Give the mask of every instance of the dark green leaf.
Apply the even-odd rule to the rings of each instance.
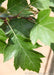
[[[4,31],[0,28],[0,41],[6,42],[7,38]]]
[[[20,66],[23,70],[28,69],[33,71],[39,72],[39,69],[40,69],[40,64],[42,62],[40,58],[45,57],[41,53],[39,53],[33,50],[34,48],[37,48],[41,46],[37,44],[36,45],[32,45],[32,44],[29,39],[28,39],[20,34],[16,33],[15,31],[17,30],[14,30],[14,28],[12,28],[12,25],[11,25],[7,22],[8,26],[10,27],[11,31],[13,31],[11,33],[12,33],[9,38],[9,42],[4,51],[4,61],[6,61],[8,60],[14,56],[14,65],[17,70]],[[9,34],[9,32],[7,34]],[[13,23],[14,24],[14,23]],[[12,34],[13,34],[13,35]],[[12,36],[11,36],[12,35]]]
[[[51,43],[51,48],[54,52],[54,43]]]
[[[53,12],[54,12],[54,7],[50,7]]]
[[[0,28],[0,53],[3,53],[6,46],[6,42],[7,38],[3,30]]]
[[[35,24],[25,19],[13,19],[9,22],[11,26],[15,32],[15,33],[23,35],[27,37],[29,37],[30,33],[30,31],[34,25]],[[6,29],[5,27],[5,31],[8,31]],[[9,27],[6,28],[9,30]],[[4,26],[6,26],[5,24]],[[7,24],[7,26],[8,26],[8,25]],[[4,29],[4,28],[3,27],[3,29]]]
[[[24,35],[28,37],[29,37],[30,31],[34,25],[34,23],[27,21],[29,20],[23,19],[14,19],[10,21],[10,24],[13,29],[14,29],[16,33],[20,33],[20,32]]]
[[[40,11],[38,15],[38,19],[36,20],[38,20],[37,25],[36,23],[33,29],[32,29],[30,34],[30,38],[33,44],[35,44],[39,38],[41,42],[42,41],[45,45],[51,45],[49,44],[54,43],[54,34],[53,36],[54,32],[54,17],[49,17],[50,11],[51,10],[43,10],[45,11]]]
[[[34,48],[36,47],[32,45],[31,42],[29,42],[25,41],[25,37],[24,39],[23,37],[19,35],[16,35],[11,38],[13,39],[10,39],[9,43],[5,49],[4,52],[4,61],[6,61],[13,57],[14,55],[14,65],[17,70],[20,66],[23,70],[28,69],[34,71],[39,72],[40,66],[41,61],[42,62],[40,58],[44,56],[43,55],[33,50],[33,48]],[[35,46],[38,47],[38,46],[39,45]]]
[[[20,16],[27,16],[31,14],[31,12],[28,6],[28,4],[26,0],[8,0],[8,10],[11,14],[15,15],[20,14]]]
[[[0,53],[4,53],[4,48],[5,50],[6,44],[4,42],[0,41]]]

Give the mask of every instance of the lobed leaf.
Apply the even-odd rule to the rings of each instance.
[[[34,71],[39,72],[40,66],[41,61],[42,62],[40,58],[45,57],[43,55],[33,50],[34,47],[35,49],[35,46],[32,45],[31,42],[25,41],[25,37],[24,39],[21,35],[15,35],[17,36],[13,36],[9,41],[9,44],[7,45],[4,51],[4,61],[7,61],[8,60],[14,56],[14,63],[15,69],[18,69],[20,66],[23,70],[28,69]],[[38,44],[36,47],[39,47]]]
[[[51,10],[42,10],[44,11],[40,11],[38,15],[38,20],[36,21],[38,21],[36,25],[35,23],[35,25],[31,31],[30,36],[30,38],[33,44],[35,44],[39,38],[41,42],[42,41],[45,45],[51,45],[51,43],[54,43],[54,34],[53,36],[54,32],[54,17],[49,17],[50,11]]]
[[[28,69],[33,71],[39,72],[39,69],[40,69],[40,64],[42,62],[40,58],[44,57],[41,53],[39,53],[33,50],[34,48],[37,48],[41,46],[37,44],[36,45],[32,45],[32,43],[30,42],[30,40],[20,34],[17,33],[16,30],[14,29],[15,27],[13,28],[13,26],[12,25],[9,25],[12,23],[9,24],[8,22],[7,23],[11,30],[11,35],[10,32],[7,33],[9,35],[9,42],[4,50],[4,61],[6,61],[10,59],[14,56],[14,66],[15,66],[15,69],[18,69],[20,66],[23,70]],[[20,23],[20,20],[19,20],[19,23]],[[23,19],[22,21],[24,21]],[[23,25],[24,23],[22,24]],[[27,21],[25,20],[27,22]],[[14,24],[14,23],[13,23]],[[26,25],[26,24],[25,24]],[[17,26],[16,26],[17,27]],[[19,29],[20,29],[20,28]],[[10,34],[10,35],[9,34]],[[13,35],[12,35],[13,34]]]
[[[6,42],[7,38],[4,31],[0,28],[0,41]]]

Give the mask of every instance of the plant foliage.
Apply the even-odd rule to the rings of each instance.
[[[26,0],[8,0],[7,7],[7,9],[4,9],[4,8],[0,6],[0,9],[1,9],[0,12],[0,54],[1,52],[4,56],[4,61],[8,61],[10,59],[14,56],[14,63],[15,69],[18,69],[20,67],[24,70],[26,69],[31,70],[37,72],[39,72],[41,66],[40,63],[42,63],[42,62],[41,58],[45,57],[40,53],[36,51],[33,50],[36,48],[38,48],[42,46],[40,45],[39,45],[37,41],[38,39],[44,43],[45,45],[49,45],[54,51],[54,34],[53,36],[54,30],[54,17],[50,17],[50,12],[52,11],[52,7],[54,10],[54,1],[52,0],[30,0],[30,4],[28,4]],[[37,18],[37,19],[34,17],[30,15],[38,15]],[[4,0],[0,0],[0,4],[1,6],[2,2],[6,1]],[[34,7],[38,10],[34,10],[33,8],[30,7],[32,6]]]

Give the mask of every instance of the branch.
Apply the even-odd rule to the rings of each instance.
[[[7,22],[7,18],[10,20],[14,19],[19,17],[19,15],[15,16],[8,17],[6,18],[6,17],[0,17],[0,19],[3,19],[5,24]],[[33,21],[34,22],[36,21],[33,19],[33,17],[30,16],[30,17],[20,17],[21,19],[26,19],[32,22]],[[32,21],[31,20],[32,20]]]

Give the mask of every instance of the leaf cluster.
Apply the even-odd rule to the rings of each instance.
[[[8,0],[7,7],[7,9],[6,9],[2,7],[1,8],[1,4],[6,0],[0,0],[0,54],[1,52],[4,56],[4,61],[6,61],[10,59],[14,56],[14,63],[15,69],[18,69],[20,67],[24,70],[26,69],[31,70],[37,72],[39,72],[41,65],[39,64],[43,62],[42,61],[41,58],[45,57],[40,53],[36,51],[33,50],[36,48],[38,48],[42,46],[40,45],[39,45],[37,41],[38,39],[46,45],[49,45],[54,51],[54,17],[50,17],[50,12],[53,11],[54,13],[54,1],[52,0],[30,0],[30,1],[29,5],[28,2],[25,0]],[[33,8],[34,6],[37,10],[34,10]],[[37,17],[38,18],[33,17],[35,14]],[[31,7],[32,5],[33,7]]]

